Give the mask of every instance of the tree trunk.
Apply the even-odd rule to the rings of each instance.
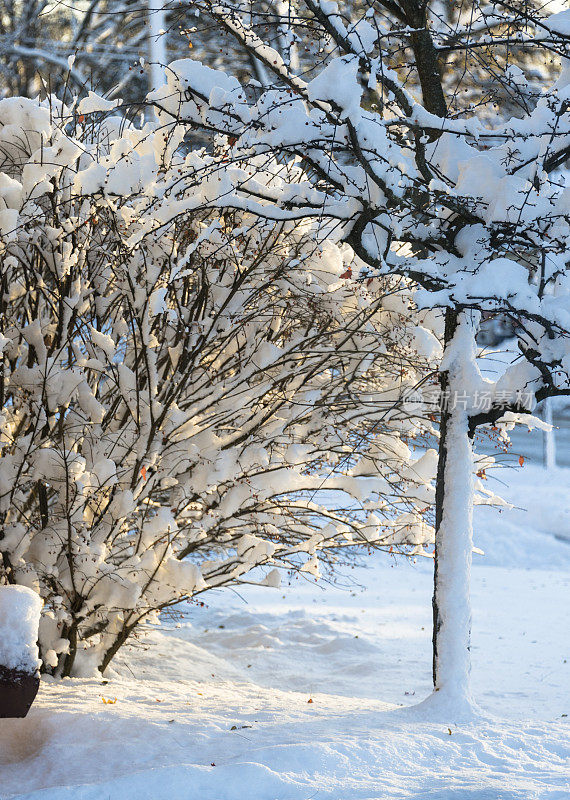
[[[150,89],[154,91],[161,87],[166,81],[166,74],[165,69],[168,62],[166,44],[167,31],[166,14],[164,6],[164,0],[149,0],[148,5],[148,34],[150,69]]]
[[[444,369],[441,375],[442,397],[447,399],[441,414],[439,457],[436,485],[436,534],[434,572],[433,618],[433,681],[436,692],[440,692],[455,706],[470,707],[471,699],[469,686],[471,610],[470,603],[470,579],[472,548],[473,472],[472,443],[469,433],[469,419],[466,404],[455,400],[470,388],[466,383],[466,374],[473,359],[475,326],[469,314],[449,310],[446,315]]]
[[[78,630],[77,632],[78,623],[74,620],[69,627],[68,630],[64,631],[63,636],[69,640],[69,649],[63,660],[63,663],[61,669],[61,677],[69,677],[71,676],[77,652],[78,642]]]
[[[544,467],[548,470],[554,469],[556,465],[556,447],[555,434],[553,429],[543,432],[543,457]],[[553,425],[552,403],[552,399],[548,397],[543,401],[543,419],[548,425]]]

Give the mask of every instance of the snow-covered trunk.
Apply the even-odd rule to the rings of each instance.
[[[440,436],[440,449],[436,491],[436,534],[433,609],[433,678],[435,690],[442,693],[455,707],[471,705],[471,698],[469,685],[470,667],[470,634],[471,626],[470,577],[472,557],[473,467],[472,442],[469,431],[468,402],[459,399],[469,393],[468,376],[473,365],[475,324],[469,313],[448,311],[446,317],[446,343],[441,380],[442,395],[446,400],[442,413]]]
[[[150,78],[151,90],[155,90],[162,86],[165,82],[165,69],[167,62],[166,37],[166,17],[164,7],[164,0],[149,0],[148,7],[148,20],[149,28],[148,33],[150,64]]]
[[[543,431],[543,459],[545,468],[551,470],[555,468],[556,464],[556,446],[554,429]],[[551,398],[545,398],[543,405],[543,419],[547,424],[552,426],[553,422],[552,407],[552,402]]]

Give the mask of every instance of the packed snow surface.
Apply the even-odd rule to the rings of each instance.
[[[31,589],[23,586],[0,586],[0,665],[8,668],[31,672],[35,672],[40,666],[37,644],[40,615],[43,603],[39,595]]]
[[[475,510],[475,544],[487,553],[473,556],[473,692],[481,709],[469,722],[457,722],[452,711],[435,715],[413,706],[430,692],[431,565],[427,558],[413,565],[378,555],[346,574],[336,588],[303,577],[282,589],[247,587],[239,593],[218,592],[206,607],[191,607],[181,621],[169,620],[151,635],[152,642],[124,654],[110,679],[68,679],[60,683],[43,681],[38,700],[25,720],[0,721],[0,797],[41,800],[380,800],[566,800],[570,797],[570,657],[568,616],[570,612],[570,545],[552,535],[570,531],[568,487],[570,472],[561,469],[548,474],[540,467],[528,466],[508,473],[511,486],[502,493],[519,508],[499,513],[488,508]]]

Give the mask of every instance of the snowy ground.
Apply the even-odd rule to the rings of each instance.
[[[349,572],[341,587],[324,590],[303,580],[284,590],[250,588],[239,596],[225,593],[208,600],[208,608],[191,610],[181,628],[170,624],[152,634],[153,646],[130,654],[112,680],[67,680],[63,684],[45,683],[28,719],[0,721],[0,797],[42,800],[348,800],[569,800],[570,784],[570,545],[554,535],[570,535],[570,471],[560,470],[549,476],[538,466],[507,473],[513,485],[503,493],[517,505],[531,509],[501,513],[483,508],[476,513],[477,545],[487,552],[474,566],[473,687],[483,712],[480,720],[460,725],[453,718],[432,722],[413,705],[428,694],[430,686],[430,563],[392,563],[379,556],[369,566]]]

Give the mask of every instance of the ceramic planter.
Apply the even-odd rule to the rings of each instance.
[[[23,671],[0,666],[0,718],[20,718],[26,716],[37,694],[40,683],[39,675],[35,673],[28,673]]]

